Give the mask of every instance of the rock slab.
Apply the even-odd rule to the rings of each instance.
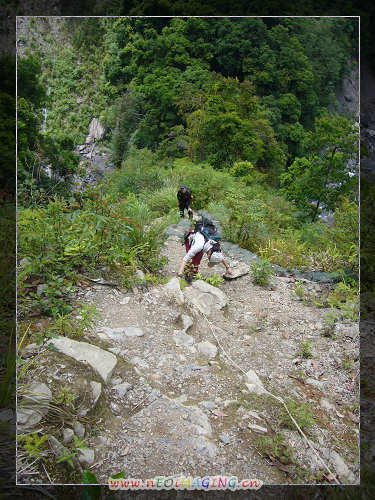
[[[103,327],[102,330],[107,336],[115,340],[120,340],[124,338],[124,336],[127,337],[139,337],[144,336],[144,334],[143,330],[137,327],[131,327],[133,326],[129,327],[121,327],[115,328]]]
[[[117,359],[115,355],[94,345],[88,343],[75,341],[69,338],[60,336],[51,340],[49,344],[53,345],[56,350],[61,353],[72,358],[78,362],[89,366],[102,378],[103,382],[107,384],[111,377],[117,362]]]
[[[262,394],[266,392],[267,392],[258,376],[255,372],[254,370],[250,370],[246,373],[245,384],[249,391],[258,394]]]
[[[223,309],[227,304],[227,297],[221,290],[201,280],[198,280],[193,282],[191,286],[184,289],[183,295],[188,303],[202,313],[208,316],[214,311]]]
[[[226,274],[228,273],[223,274],[223,278],[227,280],[232,280],[248,274],[249,272],[249,266],[243,263],[239,263],[238,265],[232,267],[233,274],[232,275]]]
[[[84,448],[78,448],[79,452],[78,459],[81,465],[85,467],[89,467],[94,464],[95,455],[93,450],[92,449]]]
[[[17,421],[21,428],[26,428],[31,427],[38,423],[48,412],[48,405],[52,398],[52,394],[49,388],[43,383],[34,382],[28,387],[28,391],[18,408],[17,415]]]

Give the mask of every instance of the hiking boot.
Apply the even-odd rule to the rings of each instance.
[[[191,284],[193,279],[191,276],[185,276],[184,278],[187,283]]]

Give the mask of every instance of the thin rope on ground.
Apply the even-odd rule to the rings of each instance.
[[[269,395],[281,403],[284,407],[292,421],[295,426],[315,455],[320,462],[337,484],[341,484],[340,482],[332,472],[317,452],[312,444],[300,427],[294,418],[291,414],[286,404],[282,398],[273,394],[265,389],[265,394]],[[233,366],[234,366],[239,370],[246,376],[246,372],[236,363],[233,360],[227,353],[224,348],[215,334],[213,326],[204,313],[202,311],[202,314],[209,326],[213,335],[224,354],[229,360]]]

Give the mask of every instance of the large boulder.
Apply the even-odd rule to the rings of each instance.
[[[49,388],[43,383],[34,382],[27,388],[27,392],[18,406],[17,413],[17,421],[20,429],[24,429],[32,427],[38,423],[49,411],[49,407],[48,406],[52,398],[52,394]]]
[[[104,127],[97,118],[93,118],[90,123],[89,128],[89,135],[93,138],[99,140],[101,140],[104,136],[105,132],[105,128]]]
[[[184,289],[183,295],[188,303],[202,313],[208,316],[213,312],[224,308],[227,304],[227,297],[221,290],[201,280],[198,280],[193,282],[191,286]]]
[[[59,337],[53,339],[48,343],[51,345],[59,352],[74,359],[78,362],[88,365],[101,377],[105,384],[109,382],[117,362],[117,359],[115,355],[94,345],[84,342],[79,342],[66,337],[59,336]]]

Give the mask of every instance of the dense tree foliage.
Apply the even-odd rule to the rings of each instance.
[[[102,64],[108,93],[121,93],[115,113],[116,121],[112,120],[114,159],[119,164],[131,146],[146,147],[154,151],[170,142],[171,128],[181,137],[180,144],[188,139],[188,154],[192,158],[209,160],[217,169],[231,167],[235,161],[251,161],[255,166],[267,171],[273,170],[270,179],[277,180],[284,167],[306,153],[308,131],[313,129],[315,120],[325,109],[335,109],[335,89],[350,69],[350,57],[355,57],[358,32],[356,19],[263,19],[259,18],[221,19],[193,18],[155,19],[145,18],[139,19],[103,19],[98,26],[98,32],[104,32],[104,54]],[[173,147],[168,153],[181,154],[181,148]],[[92,27],[87,32],[91,37]]]
[[[342,230],[355,219],[356,195],[357,130],[354,124],[355,117],[337,115],[336,90],[357,64],[358,20],[346,18],[120,18],[69,19],[59,27],[67,40],[55,40],[47,30],[43,47],[34,49],[35,56],[22,59],[19,101],[19,153],[22,204],[30,204],[30,193],[43,188],[45,166],[49,165],[58,181],[58,187],[49,186],[44,201],[59,193],[86,211],[85,193],[73,199],[66,182],[77,170],[78,157],[72,151],[83,142],[91,119],[98,116],[107,130],[103,145],[109,146],[111,161],[119,170],[106,188],[114,198],[125,197],[133,222],[147,212],[149,216],[175,217],[175,188],[180,183],[188,183],[195,193],[195,208],[210,207],[227,228],[225,237],[280,264],[308,267],[315,251],[314,266],[322,269],[353,268],[356,264],[352,233],[346,240]],[[336,214],[336,232],[328,234],[318,217],[322,208]],[[49,108],[45,131],[41,132],[41,107]],[[102,255],[103,235],[98,232],[98,254]],[[77,246],[77,255],[85,255]]]
[[[287,196],[302,208],[311,208],[312,219],[315,220],[321,203],[332,210],[336,207],[341,196],[355,191],[355,185],[358,181],[357,173],[349,171],[348,166],[349,162],[358,151],[358,128],[349,120],[338,115],[332,116],[325,115],[316,120],[315,128],[309,135],[309,157],[296,158],[286,173],[282,174],[281,182],[286,188]]]

